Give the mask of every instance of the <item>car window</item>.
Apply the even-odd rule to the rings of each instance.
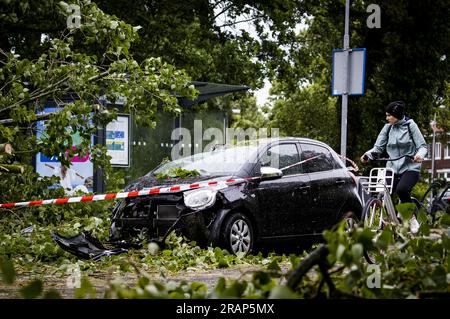
[[[261,160],[261,166],[269,166],[281,169],[300,162],[298,151],[296,145],[292,143],[288,144],[283,144],[270,147],[266,153],[262,155]],[[289,175],[301,173],[301,165],[297,165],[290,168],[283,170],[283,175]]]
[[[303,172],[310,173],[331,170],[338,166],[330,151],[323,147],[317,145],[309,144],[301,144],[301,161],[306,161],[302,163]]]
[[[242,166],[248,162],[257,151],[257,146],[231,146],[228,148],[223,148],[212,151],[195,154],[196,155],[181,158],[161,165],[161,166],[150,172],[146,175],[168,174],[172,169],[181,168],[187,170],[197,170],[201,176],[208,176],[231,175],[238,171]]]

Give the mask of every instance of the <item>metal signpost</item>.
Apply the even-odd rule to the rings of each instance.
[[[347,137],[347,125],[348,103],[348,95],[360,95],[364,94],[365,60],[365,49],[361,48],[357,49],[350,49],[349,24],[349,14],[350,0],[346,0],[345,17],[344,44],[344,48],[340,50],[333,50],[333,62],[332,95],[341,95],[342,97],[341,135],[341,155],[346,157]]]
[[[344,91],[342,95],[342,104],[341,127],[341,155],[346,157],[347,128],[348,101],[348,90],[349,84],[348,86],[349,79],[348,75],[349,53],[349,43],[350,39],[349,34],[349,4],[350,0],[346,0],[345,17],[345,23],[344,40],[343,38],[344,46],[344,60],[343,64],[344,80]]]

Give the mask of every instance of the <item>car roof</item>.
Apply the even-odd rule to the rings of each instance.
[[[264,138],[252,140],[244,141],[250,144],[255,143],[257,143],[257,145],[267,145],[276,142],[293,142],[308,143],[312,143],[326,147],[331,149],[331,147],[325,143],[320,141],[308,138],[300,137],[274,137],[270,138]]]

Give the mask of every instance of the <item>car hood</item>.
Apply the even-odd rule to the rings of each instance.
[[[175,185],[196,183],[201,182],[219,181],[223,181],[231,178],[231,175],[223,176],[198,176],[186,178],[174,178],[160,179],[156,179],[154,175],[146,175],[134,181],[127,186],[124,191],[128,192],[129,191],[142,190],[140,189],[155,187],[167,187]]]

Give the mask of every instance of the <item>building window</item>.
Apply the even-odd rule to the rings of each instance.
[[[450,145],[447,144],[445,148],[444,158],[447,159],[449,159],[450,157]]]
[[[441,159],[441,143],[439,142],[435,144],[435,153],[434,158],[437,159]]]
[[[450,176],[450,170],[448,169],[444,169],[442,170],[437,170],[436,173],[436,178],[440,179],[444,179],[448,181],[448,180]]]

